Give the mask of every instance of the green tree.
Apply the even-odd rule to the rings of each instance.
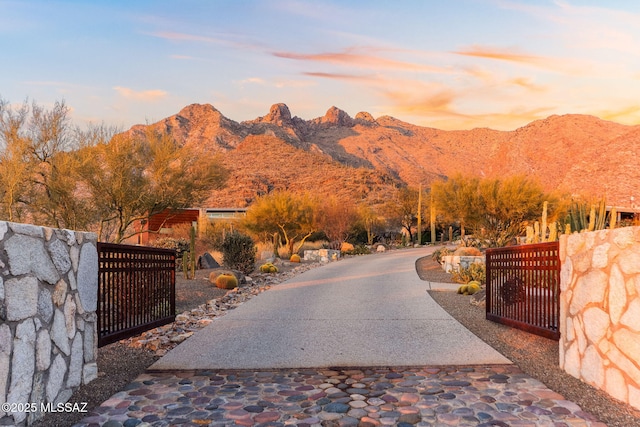
[[[29,141],[24,130],[28,117],[28,107],[26,103],[17,109],[10,108],[8,102],[0,99],[0,141],[2,145],[2,151],[0,155],[0,189],[2,218],[12,221],[20,220],[27,204],[30,193],[31,174],[29,150]]]
[[[202,203],[212,189],[222,187],[228,172],[222,167],[218,158],[205,153],[179,146],[164,134],[148,134],[143,137],[130,134],[120,134],[115,136],[107,143],[103,142],[91,147],[85,147],[81,156],[83,160],[79,168],[80,178],[84,184],[99,218],[99,235],[101,239],[120,242],[136,233],[130,226],[136,221],[147,219],[151,216],[166,209],[181,209]]]
[[[366,240],[368,245],[372,245],[376,236],[382,231],[383,225],[383,221],[374,208],[366,203],[360,203],[357,207],[357,213],[358,215],[355,227],[363,230],[366,234]]]
[[[419,190],[414,188],[400,188],[393,199],[386,203],[384,208],[387,219],[390,225],[394,227],[400,227],[405,230],[409,237],[410,242],[414,242],[414,226],[417,225]]]
[[[544,201],[550,197],[546,194],[538,183],[524,176],[519,175],[500,179],[486,179],[481,181],[478,188],[481,214],[475,226],[475,233],[480,237],[489,241],[493,246],[504,246],[508,244],[524,230],[524,222],[537,219],[541,214]]]
[[[433,202],[437,210],[445,221],[455,222],[460,224],[461,236],[464,237],[467,225],[475,226],[479,217],[478,213],[479,202],[478,195],[479,179],[474,177],[466,177],[460,174],[457,174],[445,181],[437,181],[432,184]]]
[[[166,135],[149,132],[143,134],[121,133],[116,129],[102,125],[90,126],[87,130],[71,129],[68,116],[69,110],[64,102],[56,102],[49,110],[34,102],[12,107],[0,97],[0,213],[4,219],[37,222],[41,224],[60,228],[91,229],[99,232],[100,238],[120,242],[132,234],[131,225],[137,220],[146,218],[165,209],[177,209],[194,206],[205,200],[211,190],[222,186],[228,173],[217,157],[192,147],[187,148],[179,145]]]
[[[63,153],[73,147],[68,116],[69,109],[64,102],[57,102],[48,110],[34,102],[30,104],[26,101],[19,107],[10,107],[7,101],[0,99],[0,140],[3,150],[0,159],[0,178],[3,188],[2,198],[4,215],[10,220],[29,220],[60,227],[70,225],[61,222],[61,217],[55,207],[63,205],[58,199],[65,186],[62,180],[69,180],[68,157]]]
[[[31,106],[31,115],[28,127],[28,137],[32,171],[32,198],[30,208],[34,221],[60,228],[78,226],[73,222],[69,224],[64,221],[70,219],[67,209],[73,209],[69,202],[74,198],[75,189],[74,156],[67,153],[75,146],[69,118],[69,109],[63,101],[57,101],[49,110],[33,102]]]
[[[248,208],[244,221],[244,225],[250,232],[263,237],[269,235],[277,235],[277,239],[282,239],[288,249],[290,256],[297,252],[302,246],[308,237],[318,230],[317,214],[318,210],[318,203],[306,194],[295,194],[285,191],[276,191],[260,197]]]
[[[475,236],[488,242],[490,246],[503,246],[510,243],[513,239],[523,231],[526,221],[534,220],[539,217],[542,211],[542,205],[545,200],[555,200],[553,196],[546,194],[538,183],[524,176],[517,175],[501,179],[481,179],[457,175],[445,182],[436,182],[432,187],[434,201],[440,214],[450,221],[456,221],[460,223],[463,238],[465,228],[469,228]]]

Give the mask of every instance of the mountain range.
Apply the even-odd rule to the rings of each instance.
[[[431,182],[459,173],[481,177],[501,177],[517,174],[526,175],[540,182],[546,190],[560,190],[571,194],[606,198],[608,204],[640,211],[640,170],[637,157],[640,152],[640,125],[628,126],[586,115],[556,115],[536,121],[513,131],[499,131],[486,128],[452,131],[414,125],[389,116],[375,117],[363,111],[353,117],[336,107],[331,107],[324,116],[309,120],[293,116],[286,104],[274,104],[266,115],[249,121],[237,122],[226,117],[210,104],[193,104],[182,109],[179,113],[149,125],[135,125],[129,132],[143,132],[146,126],[172,135],[178,143],[199,148],[198,152],[218,154],[230,173],[226,189],[212,191],[206,207],[245,207],[258,196],[276,189],[307,191],[376,203],[391,197],[395,188],[405,186],[428,187]]]

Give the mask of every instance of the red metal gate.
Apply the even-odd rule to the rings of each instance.
[[[175,263],[176,255],[174,250],[104,243],[98,243],[99,279],[97,320],[98,330],[98,347],[103,346],[138,334],[152,328],[173,322],[175,318]]]
[[[486,314],[487,319],[556,340],[560,339],[559,324],[559,307],[560,277],[559,242],[544,243],[491,249],[486,250],[486,281],[487,285]]]

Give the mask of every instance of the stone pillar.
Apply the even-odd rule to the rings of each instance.
[[[562,235],[560,242],[561,277],[560,312],[560,367],[573,376],[603,390],[612,396],[640,410],[640,227],[625,227],[618,229],[568,235]]]
[[[0,221],[0,403],[15,403],[56,404],[66,402],[78,386],[89,382],[97,377],[96,351],[97,345],[96,311],[97,307],[98,278],[97,239],[95,234],[70,231]],[[28,425],[43,414],[36,412],[0,412],[0,424]]]

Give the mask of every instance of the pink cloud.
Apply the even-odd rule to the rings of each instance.
[[[342,52],[330,52],[311,54],[306,54],[290,52],[272,52],[273,56],[300,61],[321,62],[341,65],[354,66],[362,68],[379,69],[390,69],[416,71],[421,71],[437,73],[449,73],[450,71],[441,67],[438,67],[416,63],[394,60],[375,55],[358,53],[354,53],[354,49],[348,49]]]
[[[303,74],[307,76],[316,77],[339,80],[347,80],[351,81],[356,80],[364,81],[373,79],[369,76],[366,76],[351,74],[332,73],[322,72],[304,72]]]
[[[458,55],[475,57],[499,60],[513,62],[540,65],[547,63],[550,59],[539,56],[520,53],[515,51],[475,45],[469,48],[453,52]]]

